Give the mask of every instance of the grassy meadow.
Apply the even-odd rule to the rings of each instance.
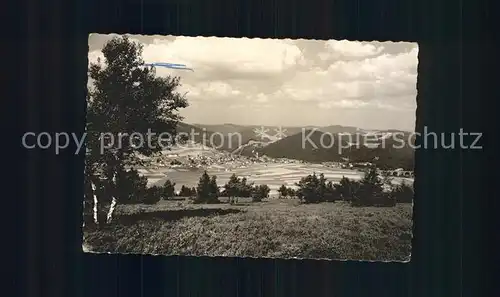
[[[271,199],[253,203],[249,198],[240,198],[236,204],[230,205],[221,198],[222,204],[194,204],[183,198],[174,200],[161,201],[154,205],[118,205],[113,223],[99,229],[91,226],[84,227],[84,248],[92,252],[131,253],[138,254],[169,255],[215,256],[335,259],[344,259],[390,261],[408,261],[411,253],[412,227],[412,204],[399,204],[395,207],[352,207],[347,203],[343,202],[311,204],[301,204],[295,199]]]

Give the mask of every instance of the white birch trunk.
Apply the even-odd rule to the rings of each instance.
[[[93,199],[94,203],[93,208],[93,216],[94,222],[97,226],[99,224],[98,219],[98,199],[95,193],[96,187],[94,183],[92,181],[91,184]]]
[[[110,206],[110,207],[107,214],[107,221],[108,225],[112,220],[113,218],[113,214],[116,207],[117,201],[117,199],[113,196],[112,195],[112,200]],[[115,186],[116,189],[116,173],[114,173],[112,181],[114,186]]]
[[[107,216],[107,221],[108,225],[112,220],[113,218],[113,214],[117,203],[117,199],[114,197],[112,197],[112,199],[109,210]]]
[[[84,195],[84,200],[82,204],[83,204],[82,211],[83,209],[82,213],[84,213],[85,209],[85,193]],[[85,218],[83,218],[82,227],[85,227]]]

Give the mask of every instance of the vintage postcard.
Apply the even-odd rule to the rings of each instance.
[[[365,42],[341,40],[309,40],[91,34],[89,38],[85,186],[83,224],[83,249],[87,252],[168,255],[390,261],[408,261],[411,257],[417,67],[418,45],[414,43],[392,42]]]

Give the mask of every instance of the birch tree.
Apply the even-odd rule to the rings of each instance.
[[[91,84],[88,91],[86,138],[87,153],[85,171],[88,197],[84,198],[94,203],[94,220],[97,225],[112,222],[114,209],[121,199],[119,189],[121,173],[139,162],[138,155],[149,156],[158,152],[166,146],[175,144],[177,123],[183,119],[179,114],[179,110],[188,106],[187,99],[177,91],[181,80],[177,77],[158,77],[154,67],[145,67],[142,57],[143,46],[132,41],[127,37],[118,37],[109,41],[102,50],[105,59],[89,64],[89,80]],[[99,210],[104,204],[109,205],[106,216],[99,222]],[[106,195],[97,195],[95,190],[102,186]],[[158,138],[161,133],[170,136],[160,143]]]

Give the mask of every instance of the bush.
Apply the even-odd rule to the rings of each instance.
[[[403,181],[401,184],[394,186],[391,192],[391,194],[396,203],[412,203],[414,196],[414,192],[413,185],[409,185],[407,184]]]
[[[142,203],[147,204],[155,204],[161,200],[162,199],[163,191],[162,187],[154,186],[152,186],[146,190],[146,192],[142,200]]]
[[[395,206],[395,201],[391,194],[384,192],[384,184],[379,175],[376,168],[372,166],[365,174],[363,178],[359,183],[359,187],[352,193],[351,202],[352,206]]]
[[[175,185],[177,185],[169,180],[168,180],[164,183],[162,191],[162,197],[163,199],[167,199],[171,198],[175,196]]]
[[[147,187],[147,178],[139,175],[138,171],[134,169],[130,169],[129,171],[122,170],[118,172],[116,182],[116,187],[114,190],[115,193],[108,192],[103,196],[108,196],[114,194],[119,199],[120,203],[127,204],[133,204],[142,203],[148,190]],[[105,187],[110,189],[113,187]]]
[[[333,182],[330,181],[326,184],[324,196],[324,201],[327,202],[334,202],[341,199],[339,198],[341,197],[339,191],[338,192],[333,183]]]
[[[228,201],[230,204],[234,202],[234,197],[236,197],[239,193],[239,187],[240,181],[238,177],[234,174],[232,174],[228,181],[224,186],[224,194],[229,198]]]
[[[210,202],[214,203],[219,202],[218,199],[218,198],[220,194],[219,188],[217,184],[217,178],[214,174],[210,179],[209,185],[208,202]]]
[[[188,197],[195,196],[196,194],[196,190],[194,188],[190,188],[183,185],[180,190],[178,196],[183,197]]]
[[[340,199],[341,195],[339,191],[335,185],[331,181],[327,182],[326,177],[325,179],[324,174],[320,174],[319,177],[314,174],[301,179],[296,185],[298,186],[298,190],[288,189],[286,191],[288,195],[292,196],[296,196],[305,203],[333,202]]]
[[[252,190],[254,186],[254,183],[248,183],[246,178],[242,178],[239,183],[238,188],[238,194],[237,196],[246,198],[251,197],[252,193]]]
[[[252,201],[255,202],[261,202],[263,198],[264,199],[269,197],[270,189],[267,185],[261,185],[253,187],[252,192]]]
[[[200,203],[218,203],[218,187],[216,181],[216,176],[212,176],[212,178],[208,175],[206,171],[205,171],[200,178],[198,185],[196,189],[196,197],[195,202]]]
[[[282,186],[278,189],[279,197],[280,198],[286,198],[288,194],[287,187],[284,185],[280,185]]]
[[[317,203],[323,201],[324,187],[320,183],[320,178],[317,177],[316,174],[313,174],[301,179],[297,184],[298,188],[297,195],[300,200],[305,203]]]
[[[292,198],[297,195],[296,191],[292,188],[291,187],[287,187],[284,185],[283,185],[278,189],[279,197],[280,199],[285,198]]]
[[[195,187],[193,187],[189,189],[190,197],[191,198],[196,198],[197,194],[197,191]]]
[[[345,201],[351,201],[355,195],[355,194],[359,188],[360,184],[359,182],[351,180],[350,179],[343,176],[339,183],[334,186],[338,193],[340,199],[344,200]]]
[[[223,194],[229,198],[229,203],[234,203],[234,198],[239,197],[252,197],[252,190],[254,186],[254,183],[248,183],[246,178],[239,179],[234,173],[230,178],[228,182],[224,185],[224,189]]]
[[[182,163],[178,160],[174,159],[176,160],[172,160],[170,163],[170,165],[182,165]]]

